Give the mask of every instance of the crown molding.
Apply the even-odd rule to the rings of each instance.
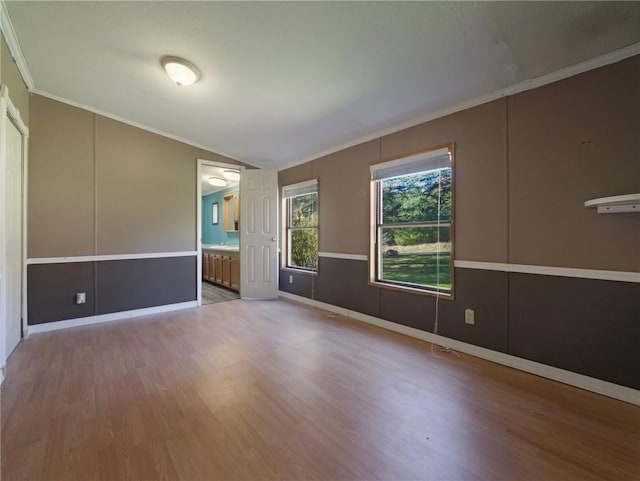
[[[0,0],[0,28],[7,45],[9,51],[29,91],[34,90],[35,85],[23,53],[20,46],[7,9],[5,2]]]
[[[300,161],[296,161],[279,168],[279,172],[305,163],[390,134],[430,121],[465,110],[508,96],[547,85],[591,70],[615,63],[630,57],[640,54],[640,42],[628,46],[579,63],[574,65],[557,70],[532,79],[528,79],[513,85],[479,97],[458,104],[454,106],[442,109],[408,121],[402,122],[366,135],[324,151],[306,157]]]

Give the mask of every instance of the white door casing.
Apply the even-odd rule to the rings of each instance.
[[[239,170],[241,178],[239,182],[240,188],[244,177],[245,167],[234,164],[227,163],[197,158],[196,197],[196,239],[197,261],[197,277],[196,281],[197,291],[197,302],[198,306],[202,306],[202,234],[202,188],[201,181],[203,170],[206,166],[215,167],[220,167],[232,170]]]
[[[28,138],[28,129],[21,119],[20,114],[9,98],[7,85],[3,85],[0,90],[0,366],[4,366],[7,358],[16,346],[26,329],[26,182]]]
[[[278,243],[278,182],[277,171],[272,169],[245,169],[240,187],[240,204],[241,208],[240,225],[241,232],[240,239],[241,261],[241,294],[243,298],[266,299],[274,299],[278,297],[278,257],[277,253]]]

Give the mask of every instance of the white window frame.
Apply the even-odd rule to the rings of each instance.
[[[422,295],[433,295],[454,300],[454,218],[455,178],[454,159],[455,155],[453,143],[396,158],[390,159],[370,165],[371,176],[370,195],[370,227],[369,284],[379,287],[410,292]],[[383,258],[383,250],[380,241],[382,227],[398,227],[407,225],[413,227],[438,227],[449,226],[451,245],[450,269],[451,289],[442,289],[437,286],[427,286],[409,283],[383,280],[381,274]],[[441,169],[451,167],[451,207],[450,220],[444,221],[428,221],[422,222],[385,224],[382,220],[382,180]]]
[[[309,180],[284,186],[282,188],[283,229],[282,268],[286,269],[312,273],[316,273],[318,268],[316,263],[316,268],[307,268],[290,264],[291,256],[291,234],[292,230],[311,230],[315,229],[317,239],[319,235],[319,215],[318,222],[315,227],[295,228],[291,226],[291,200],[296,197],[315,193],[318,197],[318,179],[311,179]],[[319,209],[319,197],[316,204],[317,212]],[[318,257],[319,245],[316,251],[316,258]]]

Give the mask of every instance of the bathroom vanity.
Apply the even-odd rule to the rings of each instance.
[[[238,246],[212,245],[202,245],[202,276],[204,280],[229,288],[236,291],[240,291],[240,255]]]

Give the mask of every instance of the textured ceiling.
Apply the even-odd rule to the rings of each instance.
[[[5,2],[37,91],[62,98],[138,123],[257,166],[278,167],[294,164],[447,108],[600,55],[640,42],[640,2],[110,2]],[[168,80],[159,64],[163,55],[178,55],[195,63],[203,73],[201,81],[190,87],[177,87]]]

